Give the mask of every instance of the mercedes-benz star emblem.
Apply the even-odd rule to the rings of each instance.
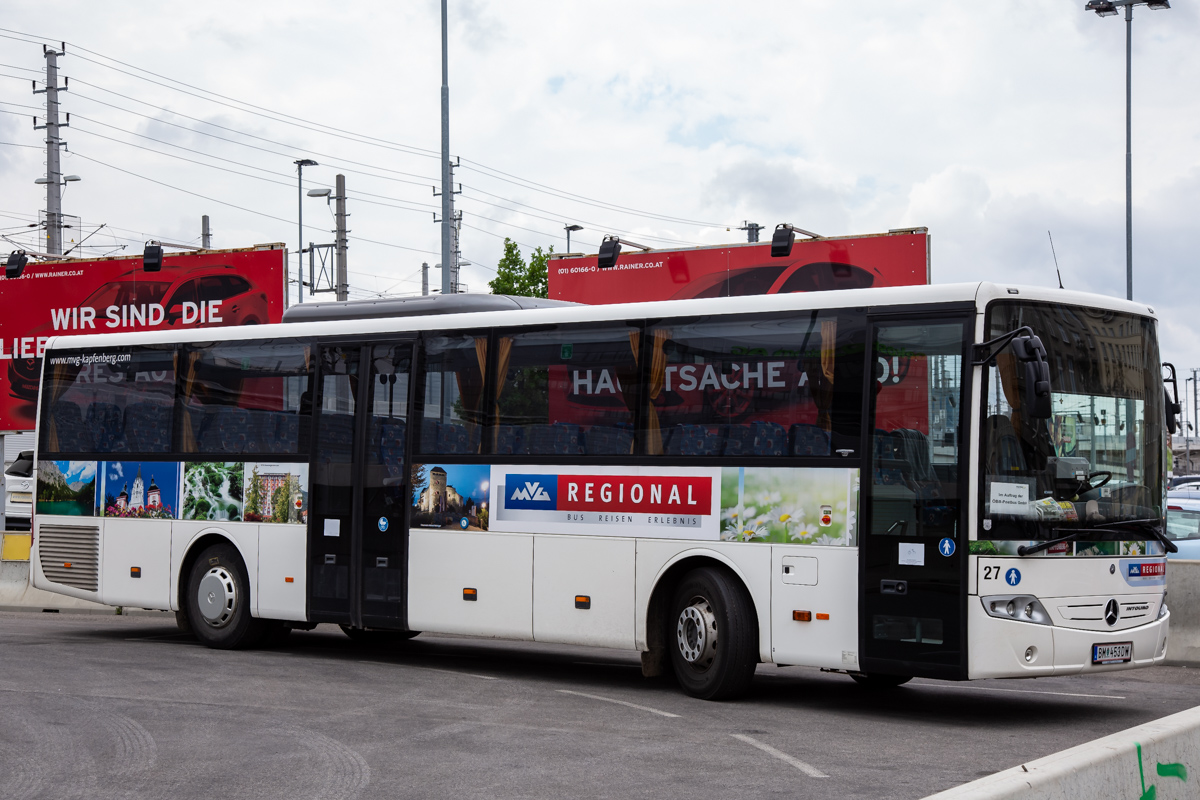
[[[1110,599],[1107,604],[1105,610],[1105,621],[1109,626],[1113,626],[1117,621],[1119,617],[1119,603],[1114,599]]]

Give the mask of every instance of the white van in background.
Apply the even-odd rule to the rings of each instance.
[[[20,454],[24,452],[32,452],[34,448],[34,433],[8,434],[4,436],[4,446],[5,528],[10,531],[27,531],[31,529],[31,515],[35,488],[31,462],[16,463]]]

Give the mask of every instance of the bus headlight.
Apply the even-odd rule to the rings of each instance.
[[[1052,625],[1053,623],[1047,611],[1036,597],[1027,595],[1000,595],[980,597],[985,610],[991,616],[999,618],[1046,625]]]

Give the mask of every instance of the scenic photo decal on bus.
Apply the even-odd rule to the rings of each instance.
[[[224,521],[241,521],[243,517],[243,490],[244,462],[191,462],[184,465],[184,482],[181,519]]]
[[[489,531],[489,498],[490,468],[486,465],[443,464],[416,464],[412,469],[413,503],[412,527],[451,529],[469,531]]]
[[[36,511],[40,514],[55,514],[69,516],[94,516],[97,512],[97,461],[69,461],[41,460],[38,465],[38,483],[36,499]]]
[[[103,488],[102,515],[108,517],[125,517],[171,519],[176,518],[179,507],[180,487],[180,464],[175,462],[111,461],[102,462]]]
[[[721,540],[851,546],[855,544],[855,512],[859,488],[859,470],[836,468],[789,469],[753,468],[723,468],[721,472]]]
[[[244,520],[250,522],[306,524],[308,517],[309,487],[308,480],[308,463],[246,462],[243,469],[244,479]]]

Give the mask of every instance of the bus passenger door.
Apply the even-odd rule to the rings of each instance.
[[[362,506],[362,560],[361,625],[368,627],[396,628],[405,626],[407,513],[409,507],[410,483],[406,457],[407,433],[411,364],[411,344],[378,344],[370,346],[368,377],[364,404],[366,433],[360,494]]]
[[[968,417],[962,400],[969,361],[966,336],[971,318],[965,315],[933,319],[871,320],[871,348],[874,376],[868,371],[870,424],[868,433],[870,468],[862,483],[865,515],[860,556],[860,671],[868,673],[965,679],[964,591],[967,556],[964,492],[966,476],[962,456],[966,451],[963,433]]]
[[[352,591],[357,591],[357,581],[352,580],[355,522],[355,485],[358,461],[356,439],[361,349],[357,344],[319,347],[319,376],[314,408],[316,432],[311,473],[309,544],[309,593],[308,616],[311,621],[352,624]]]
[[[412,345],[406,344],[321,346],[320,350],[320,379],[313,464],[312,523],[309,530],[310,591],[309,616],[313,622],[335,622],[356,627],[404,628],[405,577],[408,480],[405,455]]]

